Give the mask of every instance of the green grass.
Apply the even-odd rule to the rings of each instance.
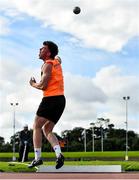
[[[15,165],[11,163],[5,162],[0,162],[0,172],[35,172],[36,171],[35,168],[31,169],[30,170],[27,166],[20,164],[15,164]]]
[[[74,157],[72,158],[77,157],[77,158],[81,157],[123,157],[125,156],[125,152],[121,151],[113,151],[115,152],[109,151],[111,152],[107,151],[105,152],[66,152],[64,153],[65,157]],[[131,157],[139,157],[139,151],[132,151],[128,152],[128,155]]]
[[[67,158],[74,158],[89,157],[123,157],[124,159],[125,153],[124,151],[112,151],[114,152],[110,151],[111,152],[107,151],[105,152],[64,152],[64,156]],[[52,151],[51,153],[43,152],[42,155],[43,158],[54,158],[55,156],[55,155]],[[139,151],[129,151],[128,154],[129,157],[139,157]],[[12,157],[12,153],[0,153],[0,158],[10,158]],[[34,157],[34,153],[32,152],[33,153],[29,153],[29,157],[32,158]],[[16,157],[18,157],[18,153],[16,153]]]
[[[125,171],[139,171],[139,163],[137,160],[133,161],[130,161],[130,157],[134,157],[134,159],[139,158],[139,151],[128,151],[129,161],[118,161],[118,159],[119,157],[124,159],[125,155],[125,152],[123,151],[116,151],[112,152],[112,151],[110,152],[64,152],[65,159],[66,158],[80,158],[80,161],[65,161],[65,165],[121,165],[124,172]],[[33,172],[36,170],[34,169],[28,169],[27,166],[21,164],[19,165],[16,164],[15,166],[9,166],[9,163],[5,162],[0,162],[0,171],[9,172]],[[103,157],[107,158],[116,158],[117,156],[117,160],[115,159],[112,161],[107,161],[107,159],[105,159],[105,161],[100,160],[94,161],[93,162],[90,158],[90,161],[85,161],[86,159],[83,160],[83,158],[88,158],[90,157],[100,158],[102,157],[103,160]],[[50,153],[44,152],[42,154],[43,159],[44,158],[55,158],[55,153],[53,152]],[[9,158],[12,160],[13,153],[0,153],[0,158]],[[45,164],[48,165],[55,165],[55,162],[53,161],[49,162],[45,161]],[[29,153],[29,157],[32,158],[34,158],[34,153],[32,152],[33,153]],[[16,153],[16,157],[18,157],[18,153]]]
[[[139,162],[135,161],[125,161],[127,162],[123,161],[67,161],[66,160],[65,165],[120,165],[122,166],[122,170],[125,171],[139,171]],[[15,164],[15,166],[11,166],[10,164],[10,167],[8,162],[0,162],[0,171],[3,172],[33,172],[37,171],[34,169],[36,168],[30,169],[25,165],[19,164]],[[43,164],[48,165],[55,165],[55,162],[46,162]]]

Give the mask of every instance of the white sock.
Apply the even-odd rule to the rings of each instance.
[[[53,148],[55,152],[57,159],[61,153],[61,149],[59,145],[55,145]]]
[[[35,160],[39,160],[37,159],[41,158],[41,148],[34,148],[35,158]]]

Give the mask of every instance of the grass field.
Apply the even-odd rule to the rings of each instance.
[[[115,152],[109,151],[111,152],[107,151],[105,152],[64,152],[65,159],[66,158],[75,158],[90,157],[123,157],[124,159],[125,153],[124,151],[113,151]],[[52,152],[46,153],[48,152],[43,152],[42,155],[43,158],[54,158],[55,156],[56,155]],[[139,151],[129,151],[128,154],[129,157],[135,157],[139,158]],[[11,153],[0,153],[0,158],[11,158],[13,154]],[[32,152],[33,153],[29,153],[29,157],[32,158],[34,157],[34,153]],[[17,156],[15,157],[18,157],[18,153],[14,154]]]
[[[124,172],[125,171],[139,171],[139,161],[137,161],[136,158],[139,159],[139,151],[128,151],[129,161],[124,161],[125,153],[126,152],[120,151],[114,152],[110,151],[112,152],[64,152],[64,156],[68,159],[65,161],[65,165],[121,165]],[[34,167],[34,169],[28,169],[27,166],[26,166],[22,164],[13,166],[9,166],[9,164],[10,163],[6,162],[0,162],[0,172],[34,172],[36,171]],[[49,165],[55,165],[55,161],[51,159],[54,158],[55,160],[55,153],[53,152],[50,153],[44,152],[43,151],[42,156],[45,160],[46,157],[48,161],[49,161],[49,157],[51,162],[48,162],[47,163],[46,159],[44,164]],[[11,161],[13,154],[11,153],[0,153],[0,155],[1,161],[2,161],[3,158],[9,158]],[[92,157],[99,158],[115,158],[112,161],[105,159],[105,161],[100,160],[102,159],[96,160],[91,160]],[[32,152],[33,153],[29,153],[29,158],[34,158],[34,153]],[[77,160],[72,161],[72,159],[69,162],[68,158],[75,158]],[[123,159],[123,161],[118,161],[118,159],[119,157]],[[133,159],[133,156],[135,160],[131,161],[130,160],[131,156]],[[16,157],[18,158],[18,153],[15,153]],[[87,160],[84,158],[90,158],[90,160],[87,159]],[[78,159],[79,157],[80,161],[78,161]]]
[[[131,161],[126,162],[124,161],[69,161],[71,162],[66,161],[65,164],[66,165],[120,165],[122,166],[122,170],[125,171],[139,171],[139,162]],[[14,165],[16,166],[11,166],[10,164],[10,167],[8,162],[0,162],[0,172],[33,172],[37,171],[34,169],[36,168],[30,169],[25,165],[19,164],[20,165],[16,164]],[[44,164],[48,166],[49,165],[55,165],[55,162],[45,162]]]

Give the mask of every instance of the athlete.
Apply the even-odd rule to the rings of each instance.
[[[39,57],[39,59],[43,60],[44,63],[41,69],[41,80],[38,84],[33,76],[30,80],[30,85],[35,88],[43,91],[43,97],[38,109],[36,113],[36,115],[33,127],[33,142],[34,146],[35,158],[32,162],[28,167],[30,168],[43,164],[41,157],[42,135],[42,131],[45,136],[50,143],[54,150],[56,155],[56,169],[57,169],[61,168],[64,164],[64,157],[61,152],[61,150],[58,139],[57,138],[52,131],[54,127],[60,118],[64,110],[66,101],[65,99],[64,92],[64,86],[62,69],[61,64],[58,59],[54,57],[58,54],[58,47],[54,42],[48,41],[43,41],[43,46],[40,50]]]

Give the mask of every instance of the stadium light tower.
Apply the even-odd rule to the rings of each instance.
[[[95,123],[90,123],[90,124],[92,128],[92,150],[94,153],[94,131]]]
[[[18,106],[19,103],[15,102],[17,103],[10,103],[11,106],[13,106],[13,155],[12,160],[15,161],[16,160],[15,153],[15,107]]]
[[[126,127],[126,147],[125,160],[128,161],[128,101],[130,98],[130,96],[125,96],[124,95],[123,100],[125,100],[126,104],[126,123],[125,121]]]
[[[104,118],[98,118],[98,121],[100,125],[101,135],[101,152],[103,152],[103,122],[105,121]]]
[[[107,127],[110,121],[110,119],[98,118],[97,118],[99,125],[100,123],[101,137],[101,150],[103,153],[104,147],[104,141],[103,143],[104,139],[104,135],[103,126],[105,125]]]
[[[86,129],[84,127],[84,150],[86,153]]]

